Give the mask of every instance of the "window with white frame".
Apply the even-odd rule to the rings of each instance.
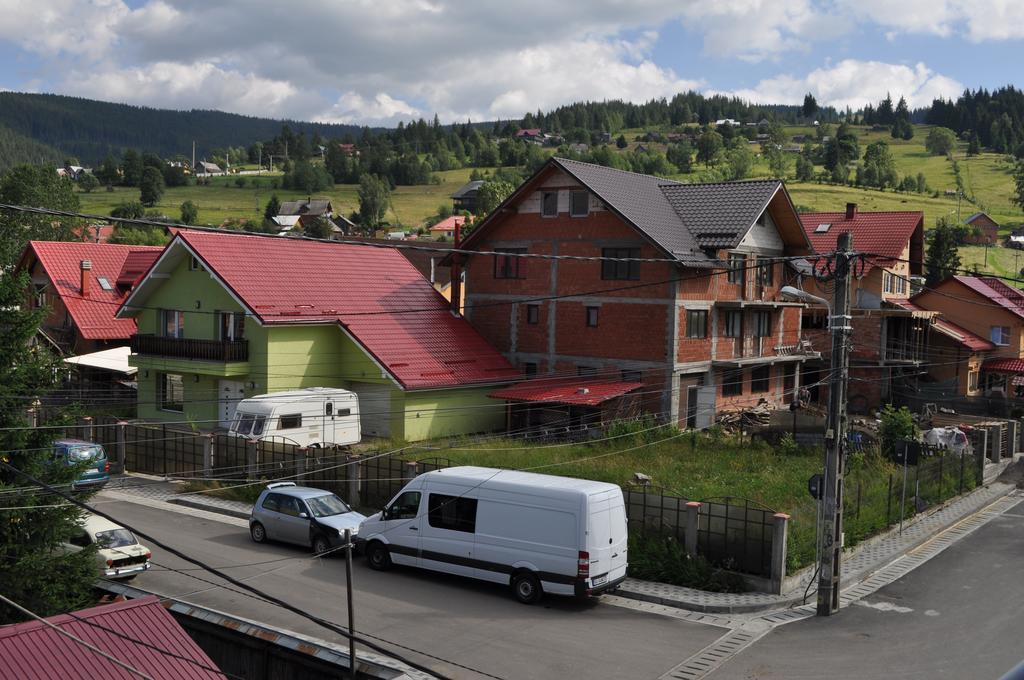
[[[159,311],[160,319],[160,330],[162,337],[179,339],[184,337],[184,312],[177,310],[171,310],[163,309]]]
[[[1010,344],[1010,328],[1005,326],[992,326],[990,333],[990,341],[999,346],[1006,346]]]
[[[229,312],[218,312],[219,322],[219,338],[223,341],[235,341],[244,339],[244,325],[245,317],[243,313]]]
[[[979,371],[975,370],[968,373],[968,383],[967,388],[968,392],[976,392],[979,388]]]

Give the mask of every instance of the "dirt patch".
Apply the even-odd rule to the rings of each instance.
[[[1024,489],[1024,459],[1021,459],[1007,467],[998,478],[999,482],[1014,484],[1019,489]]]

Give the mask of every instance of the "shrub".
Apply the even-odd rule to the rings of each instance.
[[[746,591],[746,586],[742,576],[713,565],[701,556],[692,557],[686,554],[684,547],[672,536],[656,533],[642,533],[629,536],[629,575],[635,578],[699,589],[707,591],[737,593]]]

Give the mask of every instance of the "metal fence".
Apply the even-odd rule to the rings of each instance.
[[[771,577],[772,542],[775,511],[755,501],[743,498],[723,497],[703,500],[698,517],[697,551],[711,562],[742,573]]]

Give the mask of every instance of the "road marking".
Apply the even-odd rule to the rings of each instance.
[[[147,498],[134,494],[121,492],[111,489],[103,489],[98,495],[112,501],[131,503],[163,511],[168,511],[186,515],[201,519],[220,522],[238,527],[248,528],[248,521],[214,512],[205,511],[178,505],[165,501]]]
[[[754,621],[730,631],[711,644],[687,659],[661,676],[658,680],[696,680],[704,677],[713,672],[732,657],[738,654],[772,630],[772,626]]]
[[[924,612],[925,616],[934,617],[940,616],[940,612],[930,609]]]
[[[852,604],[877,610],[886,612],[909,613],[913,611],[913,609],[908,607],[902,606],[889,602],[874,602],[872,603],[862,599],[863,600],[854,601]]]

